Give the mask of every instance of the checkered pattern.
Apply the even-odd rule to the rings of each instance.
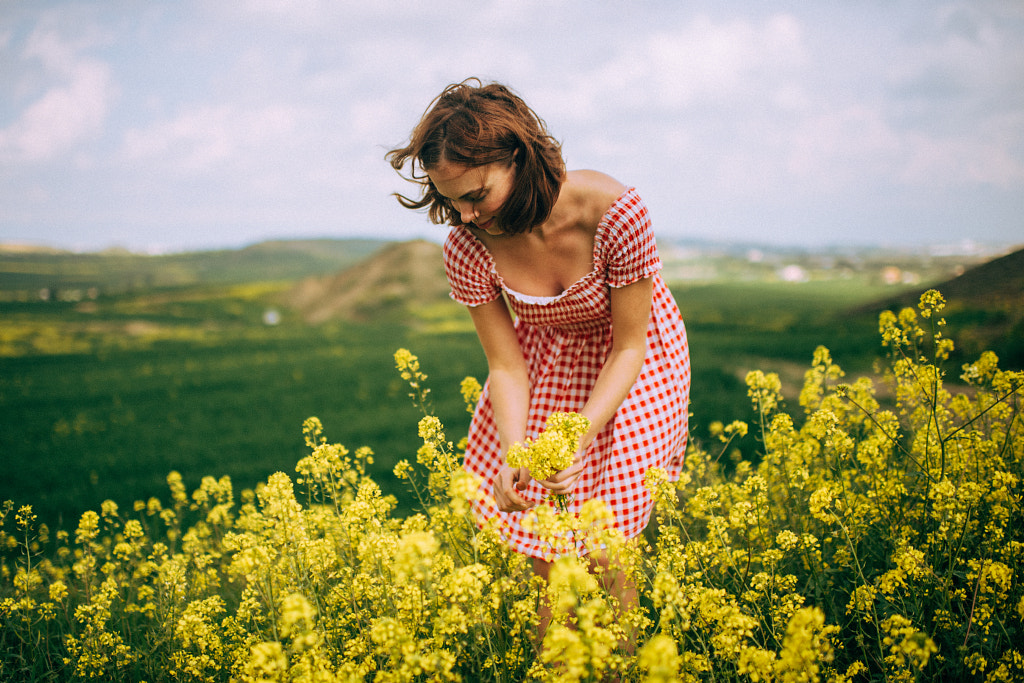
[[[556,411],[579,411],[585,405],[612,344],[610,287],[622,287],[649,276],[653,278],[653,307],[647,333],[648,348],[644,364],[634,388],[586,452],[587,465],[577,484],[572,507],[578,509],[583,500],[604,499],[614,512],[617,527],[628,539],[640,534],[648,522],[653,502],[642,481],[648,467],[664,467],[674,479],[679,475],[688,434],[689,356],[684,325],[677,307],[659,272],[661,265],[647,211],[634,188],[620,196],[604,216],[594,237],[594,270],[550,302],[530,303],[519,299],[504,286],[488,250],[463,226],[453,227],[444,246],[445,264],[454,300],[472,307],[495,300],[504,292],[516,316],[517,333],[528,367],[532,387],[526,437],[536,438],[549,414]],[[471,423],[464,467],[488,482],[493,480],[504,460],[486,384]],[[551,550],[520,524],[524,513],[501,513],[489,497],[479,508],[483,516],[502,516],[510,545],[518,551],[534,557],[546,557]],[[539,503],[546,499],[546,489],[533,481],[522,495]]]

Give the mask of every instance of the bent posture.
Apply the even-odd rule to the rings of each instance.
[[[661,266],[646,207],[636,190],[592,169],[566,172],[560,146],[548,133],[542,120],[506,86],[468,81],[448,87],[431,105],[413,132],[409,144],[387,154],[393,167],[421,186],[420,198],[398,197],[406,208],[427,209],[433,222],[451,225],[443,253],[453,299],[468,307],[488,362],[489,377],[471,423],[464,467],[492,484],[493,498],[482,504],[481,514],[503,516],[509,544],[518,551],[532,557],[536,573],[548,577],[550,548],[522,523],[525,512],[556,494],[572,494],[571,510],[591,498],[604,500],[614,514],[614,524],[628,539],[641,533],[649,520],[653,502],[642,481],[650,467],[664,468],[673,479],[679,475],[686,443],[690,370],[686,334],[679,310],[659,273]],[[527,469],[507,467],[505,456],[511,444],[536,437],[552,412],[579,412],[591,420],[572,465],[543,481],[532,480]],[[627,608],[635,599],[635,589],[619,580],[610,586]]]

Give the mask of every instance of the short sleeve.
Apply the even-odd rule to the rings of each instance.
[[[462,226],[452,227],[443,247],[444,265],[451,291],[450,295],[453,300],[466,306],[478,306],[500,298],[501,292],[496,276],[492,272],[490,256],[483,245]]]
[[[661,269],[662,265],[658,252],[647,208],[635,190],[631,188],[615,202],[601,221],[602,241],[600,252],[603,257],[606,273],[606,282],[613,287],[623,287],[653,275]]]

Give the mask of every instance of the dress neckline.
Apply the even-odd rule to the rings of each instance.
[[[592,253],[592,269],[559,294],[550,296],[525,294],[512,289],[506,285],[500,273],[498,273],[494,259],[488,247],[464,224],[456,227],[465,231],[480,247],[484,252],[488,260],[489,271],[497,280],[501,289],[514,298],[525,304],[548,305],[555,303],[592,278],[598,270],[600,250],[611,222],[611,218],[620,204],[636,191],[635,187],[627,186],[625,190],[614,200],[602,216],[596,228]]]

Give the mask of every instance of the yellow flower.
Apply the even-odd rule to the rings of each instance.
[[[921,670],[927,665],[931,654],[937,652],[937,648],[933,640],[924,633],[915,628],[909,619],[901,615],[894,615],[882,621],[881,626],[885,634],[882,643],[891,653],[885,658],[889,665],[899,669],[909,666]]]
[[[394,572],[399,581],[404,583],[406,580],[421,581],[429,574],[439,546],[437,540],[432,531],[410,532],[399,539],[394,559]]]
[[[60,602],[67,598],[68,592],[66,584],[62,580],[57,580],[49,585],[49,600],[56,602]]]
[[[403,348],[399,348],[394,354],[394,358],[397,368],[402,373],[403,379],[408,379],[405,373],[415,373],[419,372],[419,363],[418,358],[407,349]]]
[[[776,543],[782,550],[787,551],[791,550],[799,546],[800,542],[799,538],[795,533],[788,529],[786,529],[779,532],[776,537]]]
[[[15,516],[16,524],[19,530],[24,531],[28,530],[30,528],[37,518],[30,505],[22,505],[19,509]]]
[[[468,412],[473,413],[481,395],[482,391],[482,387],[476,378],[471,376],[466,376],[462,381],[460,385],[460,391],[466,404]]]
[[[260,682],[283,680],[288,668],[288,660],[280,642],[272,641],[270,642],[262,642],[252,646],[250,650],[250,655],[244,667],[243,681],[255,683]]]
[[[756,647],[747,647],[741,651],[738,664],[738,673],[747,675],[752,682],[771,681],[774,676],[776,653],[772,651]]]
[[[775,410],[782,398],[781,391],[781,382],[777,373],[770,373],[766,374],[759,370],[749,372],[746,376],[745,381],[748,386],[748,395],[751,399],[755,411],[762,415],[767,415]]]
[[[407,461],[409,460],[402,459],[394,466],[393,471],[394,477],[401,479],[408,479],[410,474],[413,470],[412,465]]]
[[[679,680],[680,657],[675,641],[668,635],[661,633],[650,639],[640,650],[638,654],[640,667],[647,672],[645,680],[651,683],[670,683]]]
[[[421,371],[418,358],[405,348],[400,348],[394,354],[394,360],[402,378],[410,383],[410,386],[418,389],[423,382],[427,379],[427,375]]]
[[[442,425],[439,419],[435,416],[430,415],[422,418],[419,423],[418,428],[418,436],[425,441],[444,441],[445,438]]]
[[[577,413],[567,413],[555,412],[547,418],[544,431],[534,440],[528,440],[525,446],[517,442],[510,447],[507,456],[508,464],[513,467],[526,467],[534,479],[544,480],[572,465],[574,455],[579,446],[579,440],[590,426],[589,419]]]
[[[76,542],[80,545],[85,545],[95,540],[99,533],[99,515],[94,511],[90,510],[82,514],[76,533]]]
[[[934,289],[930,289],[920,296],[919,307],[922,312],[922,317],[928,318],[934,313],[940,312],[945,306],[945,301],[941,293]]]
[[[315,448],[327,441],[322,435],[323,431],[323,427],[319,418],[314,416],[306,419],[303,424],[303,431],[306,445],[310,448]]]
[[[286,637],[309,630],[313,627],[317,617],[315,607],[301,593],[294,593],[287,596],[281,601],[280,612],[280,628],[282,636]]]
[[[779,680],[785,683],[807,683],[819,681],[820,662],[830,662],[833,655],[829,637],[838,631],[837,627],[825,625],[824,613],[820,609],[812,607],[798,609],[788,624],[776,668],[779,675]]]
[[[830,511],[833,506],[835,493],[828,484],[815,491],[811,496],[809,502],[809,510],[811,515],[823,522],[830,523],[836,519],[835,515]]]

